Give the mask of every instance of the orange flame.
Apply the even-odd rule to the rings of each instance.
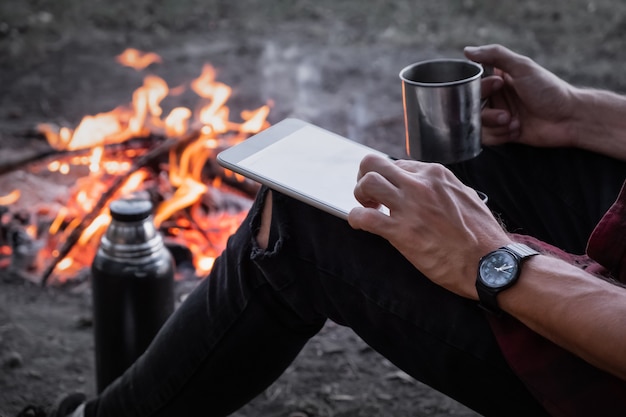
[[[192,112],[187,108],[181,107],[177,107],[172,110],[165,120],[166,132],[167,136],[182,136],[188,129],[188,120],[192,117]]]
[[[0,205],[4,205],[6,206],[14,203],[18,201],[21,195],[21,194],[20,190],[15,189],[17,190],[14,190],[10,193],[4,196],[0,196]]]
[[[159,206],[154,217],[154,223],[158,228],[164,220],[168,218],[174,213],[187,207],[193,204],[207,191],[207,187],[203,184],[197,182],[190,178],[187,178],[178,188],[172,198]]]
[[[224,84],[215,81],[216,73],[215,69],[209,64],[205,64],[201,74],[198,78],[191,83],[192,90],[201,97],[205,99],[209,99],[210,103],[202,108],[199,112],[199,119],[203,125],[211,126],[214,132],[223,133],[228,130],[228,124],[229,112],[228,108],[224,106],[231,94],[232,88]]]
[[[106,113],[101,113],[94,116],[89,115],[84,117],[75,130],[64,127],[59,128],[49,124],[40,124],[38,127],[53,148],[60,150],[70,150],[87,149],[93,147],[123,142],[133,137],[148,135],[151,125],[158,127],[164,124],[160,119],[162,112],[160,103],[168,94],[169,88],[164,80],[156,76],[149,75],[144,80],[144,85],[136,90],[133,94],[132,112],[124,108],[118,108]]]
[[[133,48],[128,48],[116,57],[116,61],[121,64],[138,70],[144,69],[150,65],[154,63],[161,63],[162,61],[161,57],[155,53],[149,52],[150,53],[143,52]]]

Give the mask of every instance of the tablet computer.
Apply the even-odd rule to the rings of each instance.
[[[273,189],[337,216],[346,219],[352,208],[361,206],[353,194],[356,183],[360,162],[366,154],[377,154],[388,158],[387,155],[312,124],[296,119],[286,119],[238,144],[219,153],[217,157],[218,163],[224,167],[261,183]]]

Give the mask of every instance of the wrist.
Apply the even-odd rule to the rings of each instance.
[[[582,143],[586,139],[586,135],[581,135],[581,128],[587,125],[588,112],[587,108],[590,104],[588,92],[585,89],[572,86],[570,95],[572,104],[571,107],[572,110],[566,126],[566,131],[565,135],[566,139],[565,146],[568,147],[581,148]]]
[[[568,125],[568,132],[567,136],[570,140],[568,146],[576,148],[585,149],[589,148],[589,142],[593,137],[591,130],[596,123],[594,114],[598,103],[597,91],[584,88],[577,88],[572,88],[572,113]]]
[[[574,88],[572,94],[573,110],[571,120],[568,124],[568,136],[570,140],[569,146],[623,159],[626,158],[626,113],[626,97],[607,91],[585,88]]]

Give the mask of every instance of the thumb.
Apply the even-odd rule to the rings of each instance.
[[[501,45],[495,44],[482,46],[468,46],[464,48],[464,52],[467,58],[485,65],[493,66],[505,72],[510,74],[514,77],[522,75],[531,61],[528,57],[518,54],[507,48]]]

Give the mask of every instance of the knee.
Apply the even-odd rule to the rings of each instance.
[[[261,218],[261,225],[258,233],[256,237],[257,243],[261,249],[267,249],[269,242],[269,238],[271,222],[272,214],[272,192],[268,191],[265,197],[264,205]]]

